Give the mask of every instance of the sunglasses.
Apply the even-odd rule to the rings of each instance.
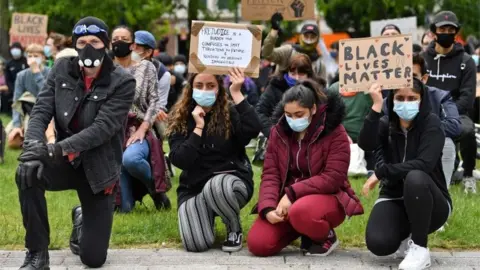
[[[78,25],[78,27],[77,25],[73,31],[73,34],[78,35],[93,34],[97,34],[101,32],[107,33],[106,32],[104,29],[102,29],[95,25],[85,26],[87,25]]]

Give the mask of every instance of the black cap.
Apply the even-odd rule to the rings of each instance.
[[[10,49],[13,48],[17,48],[22,50],[23,52],[23,48],[20,42],[13,42],[10,47]]]
[[[176,55],[173,59],[174,64],[175,63],[177,62],[181,62],[185,64],[185,65],[187,64],[187,60],[185,56],[181,54],[178,54],[180,55]]]
[[[73,30],[72,33],[72,38],[73,46],[76,47],[76,42],[78,38],[79,37],[83,36],[92,35],[97,37],[102,40],[102,41],[107,49],[108,45],[109,47],[110,41],[108,34],[108,30],[109,31],[108,27],[103,20],[100,19],[95,17],[90,16],[81,19],[76,23],[73,29],[75,30],[78,26],[80,26],[84,25],[87,27],[94,25],[103,30],[97,33],[92,33],[76,34]]]
[[[401,34],[401,30],[400,29],[397,25],[393,24],[388,24],[384,26],[381,31],[381,35],[383,35],[383,34],[386,30],[390,30],[392,29],[396,30],[399,34]]]
[[[440,27],[449,25],[459,29],[461,25],[460,24],[456,15],[456,14],[451,11],[440,11],[440,12],[436,14],[433,21],[431,25],[431,29],[433,33],[437,27]]]
[[[304,24],[301,30],[301,34],[312,33],[318,36],[319,36],[319,29],[317,25],[315,24]]]

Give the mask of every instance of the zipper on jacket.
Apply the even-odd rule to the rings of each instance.
[[[299,157],[301,149],[301,140],[298,141],[299,147],[296,157],[296,162],[297,168],[301,173],[301,179],[303,179],[303,173],[300,168],[299,163]],[[295,182],[297,182],[298,181],[298,177],[296,180],[295,178]]]
[[[405,131],[404,133],[405,139],[404,154],[403,161],[401,162],[405,162],[406,160],[407,149],[408,141],[408,131]]]

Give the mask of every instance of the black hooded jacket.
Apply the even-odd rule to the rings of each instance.
[[[435,42],[432,42],[424,54],[424,56],[427,66],[427,71],[429,75],[427,85],[450,91],[451,95],[457,106],[460,115],[466,115],[473,107],[476,90],[476,68],[474,60],[465,52],[464,48],[461,44],[456,43],[451,51],[446,55],[438,54],[435,50]]]
[[[407,174],[414,170],[423,171],[429,175],[452,206],[452,202],[446,184],[445,178],[442,167],[441,156],[445,140],[445,136],[441,126],[441,121],[431,110],[429,95],[426,87],[423,87],[419,113],[415,118],[410,129],[405,132],[400,128],[400,123],[398,115],[393,110],[393,92],[390,93],[387,99],[389,114],[384,116],[372,110],[366,118],[358,139],[358,143],[361,148],[366,151],[375,151],[376,165],[375,175],[381,180],[382,185],[380,193],[380,197],[389,198],[399,198],[403,197],[403,190],[404,180]]]

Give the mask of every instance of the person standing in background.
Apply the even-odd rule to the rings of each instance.
[[[5,78],[8,86],[8,90],[1,93],[1,103],[0,110],[4,113],[11,114],[12,110],[11,106],[12,104],[13,93],[15,84],[16,77],[19,72],[27,68],[28,68],[27,60],[24,55],[23,46],[18,42],[14,42],[10,47],[10,52],[12,59],[6,64],[5,71]]]

